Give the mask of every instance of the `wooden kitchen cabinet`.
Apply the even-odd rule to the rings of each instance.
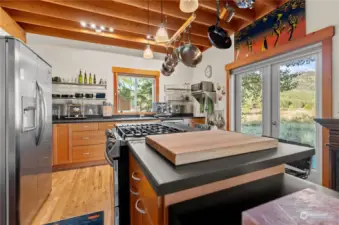
[[[159,198],[152,188],[150,184],[138,164],[130,152],[129,159],[130,195],[130,205],[131,225],[156,225],[160,224],[161,218],[161,202]],[[138,206],[139,210],[136,208]]]
[[[107,163],[104,156],[104,152],[106,147],[106,136],[104,130],[99,130],[100,123],[94,122],[95,123],[53,124],[53,169],[70,169],[79,167],[103,164]]]
[[[53,125],[53,165],[55,165],[66,164],[71,163],[71,155],[69,145],[69,125],[67,124],[57,124]]]

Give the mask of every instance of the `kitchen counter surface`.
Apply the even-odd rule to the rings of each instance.
[[[53,124],[57,124],[74,123],[82,123],[101,122],[111,122],[128,121],[132,121],[155,120],[159,120],[158,118],[152,117],[117,117],[119,118],[114,117],[110,117],[106,118],[101,117],[99,118],[95,118],[77,119],[59,119],[53,120]]]
[[[129,141],[128,144],[131,152],[134,157],[141,166],[145,174],[156,193],[160,196],[218,181],[242,175],[248,173],[303,159],[314,155],[315,151],[313,148],[306,147],[284,143],[279,143],[278,148],[228,157],[180,166],[176,167],[168,161],[153,149],[145,144],[145,140],[138,140],[136,141]]]
[[[101,122],[115,122],[126,121],[126,122],[130,121],[134,121],[153,120],[162,120],[160,121],[166,120],[168,121],[173,120],[183,119],[198,118],[204,118],[202,117],[195,117],[192,115],[181,115],[183,116],[164,117],[156,118],[158,117],[148,116],[141,117],[139,116],[123,116],[103,117],[91,117],[84,119],[53,119],[53,124],[57,124],[76,123],[82,123]]]

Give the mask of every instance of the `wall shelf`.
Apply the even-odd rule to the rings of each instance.
[[[105,84],[83,84],[77,83],[61,82],[52,82],[53,85],[69,85],[76,86],[91,87],[102,87],[106,89],[107,85]]]
[[[104,98],[51,98],[54,100],[91,100],[104,101],[108,99]]]

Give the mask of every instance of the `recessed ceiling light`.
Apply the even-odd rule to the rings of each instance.
[[[147,40],[148,38],[148,40],[152,39],[152,35],[148,34],[146,37]]]
[[[109,29],[110,32],[114,32],[114,30],[111,26]]]
[[[81,21],[80,23],[82,27],[87,27],[87,23],[85,21]]]
[[[93,23],[89,26],[91,26],[91,28],[95,29],[96,28],[96,24]]]
[[[105,26],[102,26],[101,24],[100,28],[103,32],[105,30]]]
[[[103,31],[100,29],[95,29],[95,32],[100,33]]]

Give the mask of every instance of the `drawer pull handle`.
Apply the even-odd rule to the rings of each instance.
[[[88,138],[90,137],[84,137],[81,139],[86,140],[90,139]]]
[[[138,205],[141,200],[142,199],[138,199],[135,204],[135,207],[138,212],[142,214],[146,214],[145,210],[140,209]]]
[[[84,126],[84,128],[88,128],[88,126]]]
[[[89,155],[91,153],[85,152],[87,153],[82,153],[82,155]]]
[[[139,182],[140,181],[142,180],[140,178],[136,176],[136,172],[133,172],[131,178],[132,176],[132,179]]]
[[[130,188],[130,193],[133,195],[138,196],[139,194],[139,193],[132,190],[132,188]]]
[[[113,125],[106,125],[109,127],[113,127]]]

